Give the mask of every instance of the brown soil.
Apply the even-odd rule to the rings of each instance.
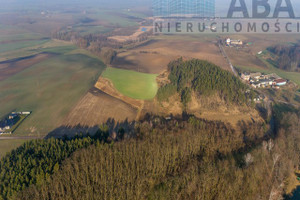
[[[72,110],[67,117],[63,125],[68,126],[74,127],[79,125],[91,127],[100,125],[107,122],[109,119],[113,119],[117,122],[126,120],[131,121],[135,120],[137,115],[137,109],[126,103],[105,93],[100,90],[96,88],[92,88],[77,104]]]
[[[165,55],[158,53],[152,52],[142,53],[139,51],[129,51],[125,52],[119,53],[112,64],[113,68],[118,68],[137,71],[138,72],[157,74],[161,73],[163,70],[167,69],[167,64],[168,66],[169,62],[179,57],[180,56]]]
[[[20,58],[10,60],[6,61],[0,62],[0,81],[5,79],[18,73],[21,71],[25,70],[25,69],[43,61],[55,55],[55,54],[42,53],[32,56],[31,56]]]
[[[136,48],[119,53],[116,58],[112,65],[113,67],[118,68],[133,70],[141,72],[159,74],[166,69],[169,62],[180,57],[183,57],[187,59],[195,58],[209,61],[225,69],[230,70],[229,66],[224,58],[220,52],[218,46],[211,41],[199,40],[180,40],[182,41],[171,39],[156,39],[158,40],[153,40],[137,47]]]

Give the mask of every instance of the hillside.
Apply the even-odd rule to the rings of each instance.
[[[97,164],[92,165],[102,170],[104,174],[100,175],[105,179],[110,177],[114,179],[117,175],[126,174],[121,172],[111,175],[106,170],[114,168],[106,164],[117,162],[115,156],[120,156],[125,165],[116,165],[124,170],[132,173],[140,173],[141,177],[130,176],[133,180],[126,180],[128,176],[121,178],[123,183],[128,182],[131,187],[135,187],[133,181],[138,177],[138,182],[143,180],[148,181],[146,176],[154,175],[158,178],[167,175],[163,173],[172,173],[178,170],[176,165],[181,165],[188,161],[188,157],[194,158],[198,152],[212,156],[219,154],[224,156],[229,153],[237,150],[253,143],[255,138],[260,138],[265,134],[260,124],[249,124],[250,127],[245,133],[250,139],[244,142],[242,132],[235,132],[231,126],[220,122],[216,122],[201,120],[191,116],[187,116],[183,118],[175,118],[171,121],[158,116],[147,115],[143,120],[137,123],[134,128],[126,129],[125,124],[121,124],[119,129],[116,133],[116,139],[123,142],[108,145],[99,143],[103,141],[109,144],[111,140],[108,136],[107,128],[102,127],[94,137],[77,138],[70,140],[58,140],[53,139],[28,142],[6,156],[0,161],[0,172],[1,176],[0,193],[3,198],[11,197],[19,191],[25,189],[31,185],[43,186],[43,181],[46,180],[45,185],[49,179],[50,175],[57,172],[64,160],[77,150],[84,148],[89,147],[86,151],[92,151],[93,158],[98,157]],[[139,167],[141,171],[139,172],[129,168],[134,160]],[[103,195],[105,191],[101,191],[98,195]],[[113,151],[117,154],[109,156]],[[163,158],[163,163],[157,162]],[[105,183],[99,179],[100,184]],[[81,177],[78,173],[77,179]],[[107,156],[101,156],[102,153]],[[116,169],[117,172],[122,169]],[[113,184],[106,182],[109,185]]]
[[[276,67],[283,70],[290,71],[300,72],[300,44],[298,43],[296,44],[285,45],[279,44],[281,45],[276,45],[272,46],[267,49],[272,55],[272,56],[268,61],[272,63]]]
[[[229,104],[235,104],[239,105],[246,104],[253,98],[253,93],[245,94],[248,89],[246,85],[242,83],[239,79],[229,72],[224,70],[217,66],[206,61],[194,59],[186,61],[185,62],[182,58],[177,60],[170,63],[168,67],[170,73],[168,78],[170,81],[170,83],[162,86],[157,93],[157,97],[159,101],[165,101],[171,96],[175,93],[178,92],[181,97],[181,102],[186,106],[191,100],[191,96],[192,92],[197,93],[200,97],[202,96],[206,97],[211,95],[216,94],[224,101]]]
[[[285,117],[275,119],[287,119],[278,121],[277,135],[274,140],[266,138],[266,141],[258,139],[265,135],[261,125],[250,124],[240,133],[234,132],[230,126],[219,122],[209,122],[186,116],[181,119],[166,120],[160,117],[148,115],[145,119],[136,125],[135,132],[135,137],[130,139],[127,134],[122,131],[118,133],[118,138],[129,138],[120,142],[107,144],[95,143],[87,148],[76,152],[55,169],[54,174],[37,185],[28,188],[19,193],[17,199],[155,199],[258,199],[267,199],[273,191],[277,196],[284,192],[280,187],[293,172],[292,165],[299,166],[297,142],[300,138],[296,131],[299,127],[299,116],[291,113],[280,113]]]
[[[209,62],[197,59],[187,60],[181,58],[170,63],[167,71],[157,77],[158,84],[160,87],[157,93],[156,99],[150,103],[149,102],[145,103],[145,109],[149,112],[153,112],[164,115],[179,114],[184,111],[203,119],[212,120],[219,120],[231,124],[233,127],[238,128],[237,124],[241,122],[263,121],[255,106],[253,99],[256,95],[256,93],[231,73]]]

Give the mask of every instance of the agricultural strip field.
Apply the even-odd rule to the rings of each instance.
[[[154,38],[138,46],[133,48],[129,48],[125,51],[119,52],[112,64],[112,67],[130,70],[134,70],[138,72],[151,73],[155,74],[159,74],[166,70],[169,63],[170,62],[181,57],[188,59],[194,58],[206,60],[215,64],[227,70],[231,70],[228,64],[216,44],[217,38],[214,36],[193,37],[191,36],[182,36],[179,38],[175,36],[155,36]]]
[[[44,60],[48,59],[55,55],[45,53],[41,53],[36,55],[19,58],[6,61],[0,62],[0,81],[5,79],[16,74],[25,69],[32,66],[33,65],[43,61]]]
[[[3,44],[0,44],[0,53],[2,53],[16,50],[28,47],[39,45],[43,44],[49,41],[49,39],[42,39],[40,40],[34,40],[16,41]]]
[[[54,129],[61,125],[67,115],[80,99],[95,83],[105,67],[103,63],[99,60],[80,53],[68,54],[76,48],[72,46],[60,46],[62,47],[45,48],[50,52],[56,52],[56,55],[33,65],[18,73],[0,82],[0,115],[1,119],[5,115],[13,111],[32,111],[32,113],[18,128],[14,134],[17,135],[24,135],[43,136]]]
[[[113,119],[117,122],[128,120],[129,121],[135,120],[137,113],[137,109],[130,105],[122,101],[107,94],[96,88],[92,88],[76,105],[69,114],[63,124],[68,127],[75,127],[79,125],[84,126],[92,127],[102,125],[100,124],[106,123],[109,119]]]
[[[156,74],[150,74],[142,73],[134,71],[120,69],[112,68],[107,68],[102,75],[105,79],[106,78],[110,79],[113,83],[114,87],[121,93],[126,96],[130,97],[134,99],[146,100],[153,99],[155,96],[158,89],[158,87],[156,81]]]
[[[41,53],[65,53],[75,49],[77,48],[68,42],[59,41],[53,40],[48,41],[48,42],[40,44],[33,46],[22,48],[11,51],[0,53],[0,62],[3,62],[15,59],[18,59],[31,56],[34,56]]]

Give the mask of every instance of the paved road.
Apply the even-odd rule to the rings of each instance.
[[[224,49],[220,42],[221,41],[218,41],[218,45],[221,52],[224,57],[227,61],[231,69],[235,76],[238,76],[238,74],[234,68],[231,62]]]

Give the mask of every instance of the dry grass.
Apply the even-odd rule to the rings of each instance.
[[[114,40],[115,40],[119,42],[125,42],[133,40],[137,40],[139,36],[143,34],[144,33],[146,32],[142,30],[144,29],[142,28],[145,28],[147,32],[152,30],[154,28],[151,26],[142,26],[138,28],[132,35],[126,36],[112,36],[107,39]]]
[[[78,125],[91,127],[100,125],[107,122],[107,120],[112,119],[118,122],[126,120],[131,121],[135,120],[137,113],[137,109],[126,103],[103,92],[95,88],[93,88],[82,98],[72,110],[66,118],[66,119],[62,125],[74,127]]]
[[[227,105],[217,94],[213,95],[209,97],[199,97],[194,94],[192,96],[192,100],[189,105],[189,112],[195,114],[195,116],[209,120],[216,121],[221,121],[229,123],[234,127],[238,129],[237,124],[240,121],[251,122],[255,121],[256,122],[263,122],[263,120],[260,116],[257,110],[246,106]]]
[[[192,101],[189,103],[187,111],[191,114],[193,114],[197,117],[209,120],[216,121],[221,121],[226,123],[230,123],[234,128],[238,129],[237,125],[239,121],[250,122],[263,122],[263,120],[260,116],[257,110],[244,106],[233,106],[235,105],[228,106],[216,95],[208,97],[196,97],[196,95],[192,95]],[[146,102],[144,107],[143,114],[150,112],[152,113],[166,116],[171,114],[176,115],[181,115],[184,110],[183,106],[180,102],[180,96],[177,94],[168,99],[168,101],[160,103],[155,100],[151,102]]]
[[[220,52],[218,47],[215,43],[217,38],[210,38],[210,40],[206,40],[196,39],[184,40],[185,36],[181,36],[184,38],[181,40],[177,40],[172,37],[162,37],[164,38],[157,37],[141,46],[119,53],[113,64],[113,67],[133,70],[141,72],[150,73],[160,73],[167,69],[167,66],[169,62],[180,57],[183,57],[188,59],[195,58],[209,61],[223,68],[223,69],[230,70],[230,69],[226,61]]]

